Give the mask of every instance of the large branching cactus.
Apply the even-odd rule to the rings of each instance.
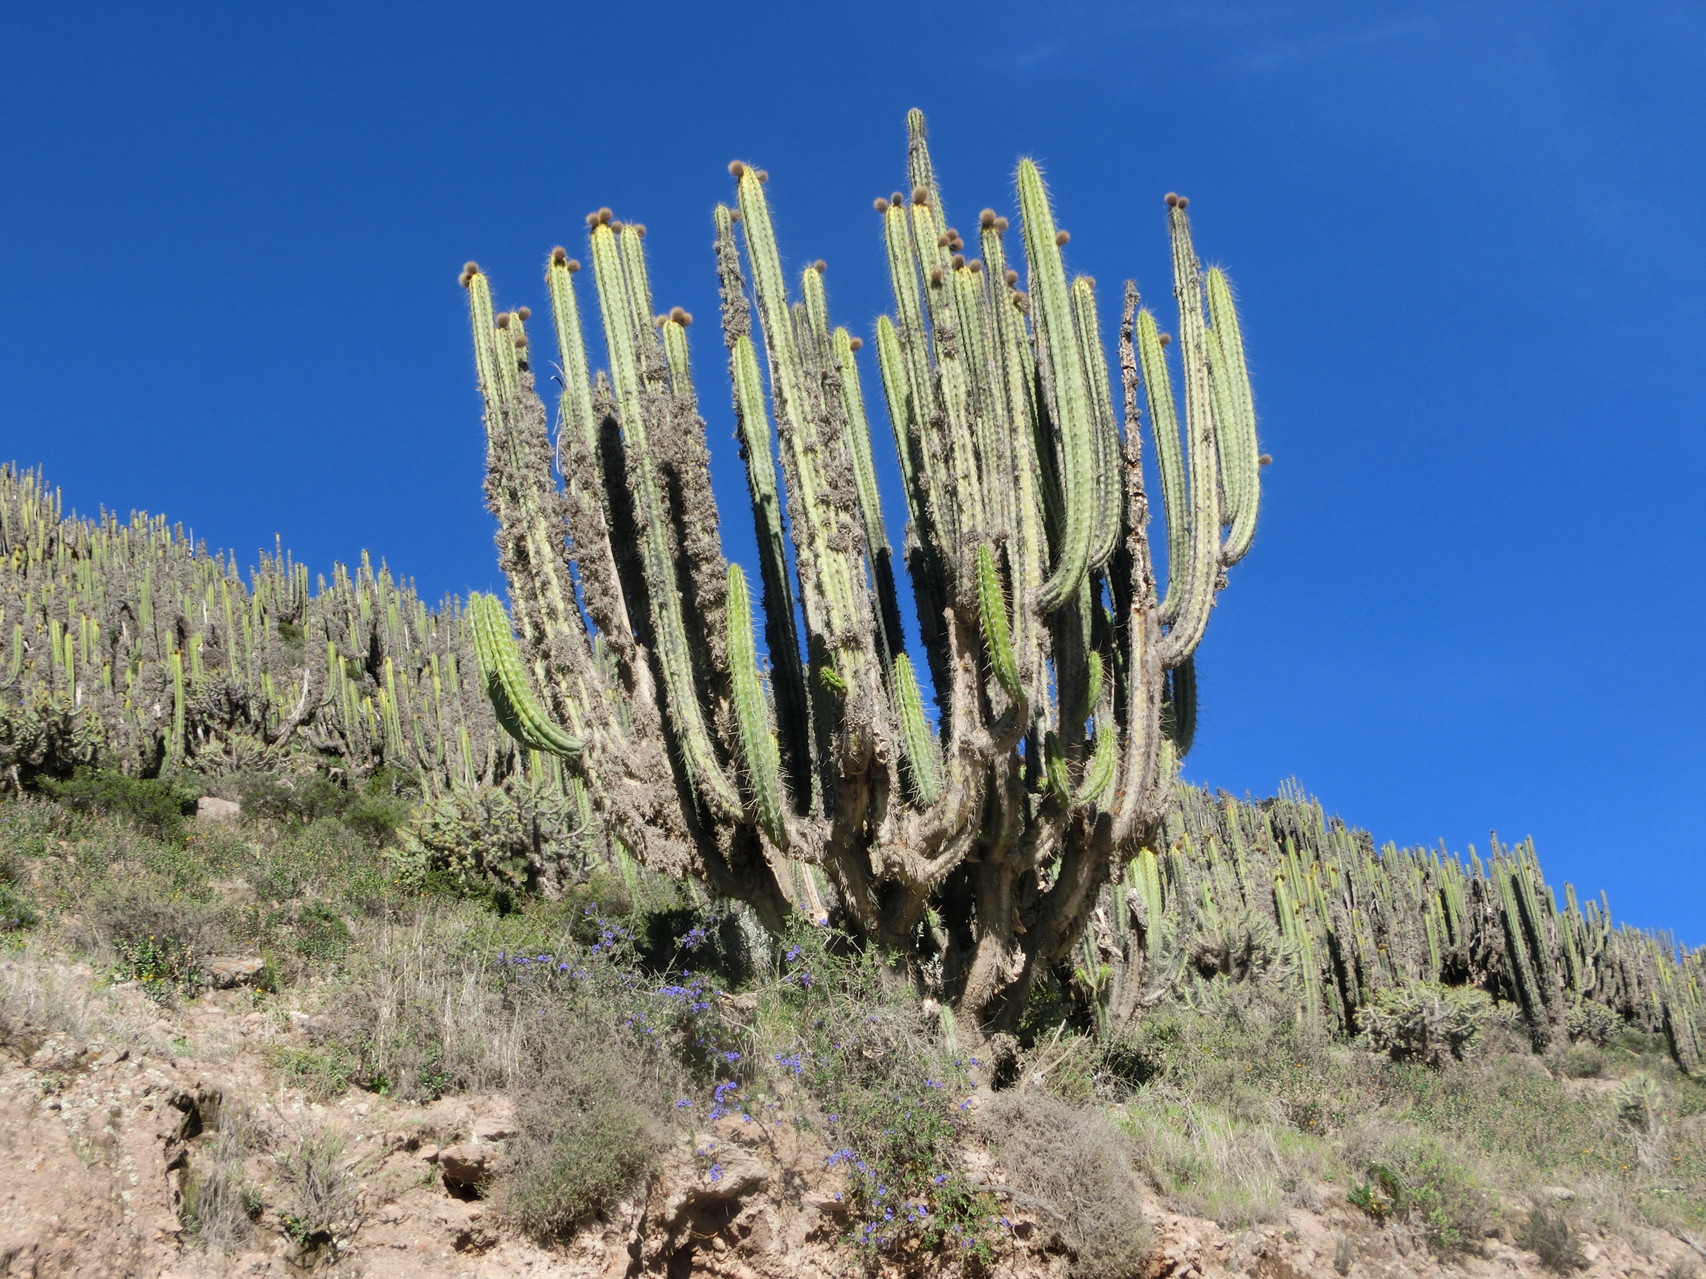
[[[759,660],[747,577],[723,559],[682,310],[655,313],[639,225],[589,214],[590,259],[609,371],[590,376],[574,260],[558,247],[546,269],[562,388],[554,450],[522,309],[495,314],[488,278],[472,263],[463,270],[490,451],[487,489],[520,642],[495,598],[474,600],[478,652],[501,722],[527,747],[560,755],[587,785],[607,832],[655,869],[696,876],[778,925],[791,908],[827,909],[856,937],[899,953],[971,1018],[990,1026],[1011,1018],[1038,975],[1067,960],[1102,889],[1154,834],[1195,721],[1192,659],[1227,571],[1249,548],[1258,506],[1259,460],[1253,404],[1229,283],[1195,256],[1184,198],[1167,196],[1184,395],[1177,408],[1163,332],[1128,283],[1117,345],[1124,423],[1116,415],[1094,281],[1069,275],[1043,179],[1029,159],[1017,171],[1019,251],[1009,262],[1008,220],[985,209],[969,244],[945,213],[918,112],[911,113],[907,190],[877,201],[896,310],[876,323],[875,353],[903,481],[907,526],[901,553],[918,631],[907,636],[856,360],[863,343],[829,321],[822,262],[805,269],[789,290],[760,170],[734,163],[737,202],[714,213],[724,341],[758,541],[767,671]],[[1140,403],[1149,413],[1168,531],[1166,592],[1157,589],[1141,460]]]

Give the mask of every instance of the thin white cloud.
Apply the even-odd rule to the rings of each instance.
[[[1413,15],[1408,17],[1394,19],[1355,30],[1338,30],[1322,32],[1307,37],[1279,42],[1234,54],[1228,61],[1233,68],[1244,71],[1273,72],[1288,69],[1304,62],[1329,59],[1346,52],[1429,34],[1439,26],[1438,15]]]

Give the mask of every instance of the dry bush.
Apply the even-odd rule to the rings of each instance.
[[[504,1214],[535,1237],[561,1237],[571,1232],[577,1223],[620,1199],[653,1168],[668,1139],[669,1100],[657,1087],[649,1087],[633,1049],[606,1028],[588,1024],[576,1027],[558,1026],[550,1041],[535,1044],[537,1070],[512,1089],[516,1102],[517,1135],[510,1144],[511,1172],[499,1195]]]
[[[1151,1249],[1151,1233],[1142,1209],[1142,1189],[1131,1162],[1130,1146],[1100,1109],[1074,1107],[1041,1092],[1013,1091],[997,1095],[981,1116],[983,1124],[1014,1187],[1053,1220],[1073,1257],[1072,1274],[1086,1279],[1122,1279],[1140,1274]]]
[[[159,1012],[130,1008],[116,993],[98,987],[88,966],[71,964],[47,951],[45,943],[34,939],[15,957],[0,962],[0,1047],[19,1046],[45,1034],[64,1033],[82,1040],[100,1040],[132,1046],[153,1043],[148,1028],[157,1018]]]
[[[307,1123],[283,1124],[272,1151],[287,1205],[280,1215],[281,1225],[296,1247],[298,1262],[336,1254],[360,1226],[360,1202],[355,1178],[344,1164],[345,1141],[329,1130]]]
[[[246,1159],[264,1143],[265,1132],[248,1110],[228,1100],[219,1106],[215,1125],[201,1159],[191,1161],[191,1176],[185,1186],[181,1215],[188,1237],[205,1249],[221,1253],[232,1252],[250,1238],[262,1202],[258,1189],[250,1185],[245,1174]],[[199,1172],[195,1164],[206,1164]]]

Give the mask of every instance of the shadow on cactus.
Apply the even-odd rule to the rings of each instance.
[[[1164,333],[1127,283],[1117,350],[1124,422],[1116,412],[1094,281],[1067,273],[1060,230],[1035,163],[1018,165],[1018,250],[1009,266],[1008,219],[986,208],[966,236],[947,217],[917,111],[910,113],[906,187],[877,203],[896,308],[876,324],[874,347],[905,494],[907,531],[898,553],[887,532],[855,359],[863,343],[830,321],[821,262],[786,279],[760,170],[735,162],[736,201],[714,212],[722,329],[759,548],[766,669],[761,665],[746,574],[723,558],[682,309],[656,313],[643,252],[644,227],[589,214],[590,263],[610,369],[590,375],[576,277],[580,264],[555,248],[546,268],[562,387],[554,445],[535,381],[526,307],[496,314],[487,277],[471,262],[463,271],[489,447],[487,489],[519,640],[495,598],[471,601],[482,672],[502,724],[523,745],[560,756],[589,792],[605,832],[645,864],[748,903],[775,929],[797,908],[832,917],[857,940],[909,958],[938,992],[983,1026],[1010,1025],[1039,976],[1067,962],[1105,883],[1154,836],[1196,717],[1193,659],[1226,571],[1248,551],[1257,515],[1260,465],[1253,404],[1229,282],[1195,257],[1184,197],[1167,196],[1182,396],[1176,400]],[[1166,590],[1158,590],[1138,425],[1147,411],[1166,518]],[[904,634],[897,577],[913,590],[919,634]]]

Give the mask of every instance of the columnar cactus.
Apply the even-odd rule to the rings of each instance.
[[[1127,284],[1118,346],[1125,424],[1116,417],[1093,280],[1067,274],[1059,230],[1036,164],[1022,161],[1016,184],[1025,287],[1008,259],[1007,220],[986,209],[966,237],[947,220],[918,112],[910,114],[907,189],[877,201],[896,310],[876,323],[875,352],[904,485],[908,529],[902,551],[920,634],[905,636],[856,361],[862,342],[830,321],[821,262],[788,286],[760,170],[735,163],[736,201],[713,216],[723,329],[757,535],[769,674],[760,667],[746,576],[722,557],[682,310],[656,315],[638,225],[590,214],[590,260],[610,371],[589,376],[573,260],[559,247],[545,269],[563,386],[554,450],[536,384],[525,309],[495,314],[488,278],[472,263],[464,271],[489,447],[488,492],[520,644],[495,600],[475,602],[479,656],[502,722],[528,747],[558,753],[587,784],[606,831],[652,867],[701,876],[715,892],[749,902],[774,925],[816,885],[841,923],[864,941],[914,956],[967,1015],[987,1025],[1009,1019],[1038,974],[1068,959],[1101,890],[1154,834],[1194,721],[1193,657],[1226,572],[1249,549],[1260,493],[1255,417],[1231,289],[1222,273],[1199,266],[1183,197],[1167,196],[1183,385],[1182,432],[1160,326]],[[1141,462],[1140,402],[1154,429],[1168,538],[1166,594],[1157,591]],[[926,709],[921,652],[936,705]]]

